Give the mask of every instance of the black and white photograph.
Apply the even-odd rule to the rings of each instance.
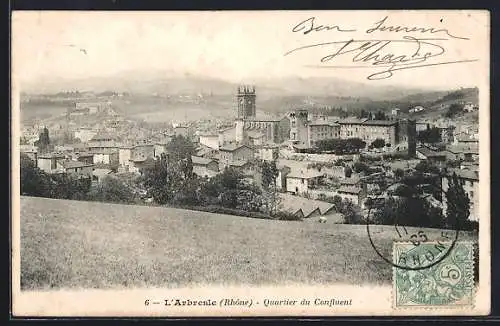
[[[223,316],[320,315],[324,316],[423,315],[484,315],[490,312],[489,117],[489,13],[485,11],[200,11],[182,12],[16,11],[12,13],[12,183],[13,313],[22,316]]]

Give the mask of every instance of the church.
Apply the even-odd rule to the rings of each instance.
[[[255,146],[275,144],[281,144],[285,142],[289,139],[290,131],[290,119],[285,115],[278,118],[270,117],[258,118],[256,108],[256,91],[254,86],[243,85],[238,87],[237,92],[235,97],[237,110],[237,116],[235,122],[234,129],[229,130],[230,135],[226,129],[223,136],[223,143],[233,143]]]

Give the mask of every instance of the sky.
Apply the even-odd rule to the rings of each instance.
[[[81,78],[107,76],[126,71],[158,70],[178,74],[188,73],[234,81],[239,81],[286,76],[317,77],[333,77],[359,82],[412,87],[447,88],[476,85],[489,77],[489,17],[486,11],[362,11],[202,12],[42,12],[14,12],[12,19],[12,75],[17,81],[42,81],[47,78]],[[321,58],[338,50],[340,43],[296,51],[286,56],[284,54],[298,47],[327,42],[345,42],[349,40],[401,40],[406,36],[439,39],[431,42],[440,46],[422,44],[418,42],[392,42],[381,50],[384,54],[411,55],[419,45],[421,55],[428,51],[435,53],[444,49],[445,54],[427,59],[427,64],[460,60],[478,60],[471,62],[439,65],[395,71],[392,77],[378,80],[368,80],[367,76],[384,69],[366,62],[353,62],[356,47],[363,43],[348,44],[354,50],[322,64]],[[400,26],[433,28],[436,33],[415,31],[406,33],[377,30],[367,33],[370,28],[374,28],[386,16],[381,26]],[[304,34],[311,26],[311,17],[317,30]],[[336,68],[317,68],[327,64]]]

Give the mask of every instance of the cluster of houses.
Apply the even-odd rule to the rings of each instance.
[[[196,150],[191,159],[194,173],[201,177],[212,178],[227,167],[240,171],[247,179],[260,184],[263,176],[258,161],[277,161],[278,174],[276,188],[285,203],[283,209],[294,215],[305,217],[331,214],[333,206],[320,199],[337,196],[350,200],[363,209],[367,198],[380,195],[379,188],[380,179],[392,177],[395,169],[410,170],[422,159],[442,163],[449,161],[462,161],[457,174],[463,181],[472,202],[471,219],[477,219],[476,211],[479,185],[477,163],[479,154],[477,132],[464,131],[449,125],[440,128],[444,146],[439,149],[429,146],[416,146],[417,131],[428,127],[428,123],[423,124],[410,119],[375,120],[354,118],[336,119],[331,117],[313,116],[306,110],[300,109],[275,118],[258,118],[255,106],[255,87],[241,86],[236,95],[237,105],[237,117],[231,126],[208,132],[196,131],[197,127],[178,124],[172,127],[174,131],[132,142],[118,138],[114,132],[79,127],[74,136],[80,139],[81,143],[57,147],[51,153],[39,153],[34,145],[21,145],[21,152],[29,156],[39,168],[48,173],[65,173],[99,182],[108,175],[127,173],[140,174],[149,167],[163,154],[167,154],[167,146],[174,135],[181,135],[195,143]],[[373,169],[370,173],[347,173],[359,156],[354,155],[332,156],[331,162],[340,158],[345,161],[345,165],[326,165],[320,168],[309,167],[310,161],[303,162],[284,159],[281,154],[285,149],[300,153],[301,149],[313,147],[320,140],[333,138],[361,138],[368,145],[377,139],[383,139],[389,151],[404,150],[416,159],[387,162]],[[76,106],[73,112],[92,112],[110,108],[107,104]],[[448,184],[443,178],[442,185],[444,190]],[[446,203],[441,203],[442,207],[446,208]]]

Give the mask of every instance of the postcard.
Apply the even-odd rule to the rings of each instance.
[[[12,315],[17,317],[98,316],[129,317],[363,316],[487,315],[490,311],[490,219],[489,130],[490,12],[471,10],[346,11],[140,11],[13,11],[12,16],[12,129]]]

